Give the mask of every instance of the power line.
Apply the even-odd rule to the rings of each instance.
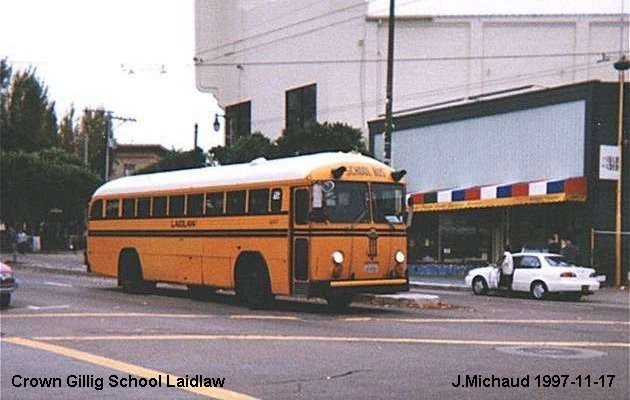
[[[209,52],[218,50],[222,48],[238,44],[248,40],[255,39],[268,35],[306,23],[314,21],[318,19],[323,18],[361,6],[365,6],[369,3],[362,1],[361,2],[325,13],[312,17],[300,20],[287,25],[282,26],[266,31],[241,38],[234,41],[218,45],[213,47],[200,50],[195,53],[199,55]]]
[[[577,53],[552,53],[530,54],[511,54],[488,56],[453,56],[431,57],[409,57],[395,58],[395,62],[423,62],[446,61],[488,60],[501,59],[519,59],[542,58],[576,57],[587,56],[598,56],[618,52],[617,51],[604,51]],[[204,62],[197,64],[197,66],[214,67],[257,66],[303,65],[347,64],[358,63],[379,63],[386,62],[386,58],[376,58],[374,59],[341,59],[319,60],[290,60],[268,61],[227,62]]]
[[[217,56],[207,61],[214,61],[226,57],[245,52],[269,45],[277,42],[302,36],[325,29],[344,24],[351,21],[363,18],[365,18],[365,14],[361,12],[361,15],[355,16],[345,19],[330,23],[326,25],[313,28],[293,34],[274,39],[264,42],[232,51],[222,55]],[[410,0],[399,5],[402,6],[410,4],[417,1],[423,1],[421,0]],[[206,60],[201,60],[199,61],[203,62]]]
[[[492,86],[522,81],[529,78],[541,78],[555,75],[562,72],[578,72],[584,70],[593,70],[605,67],[610,68],[612,61],[606,61],[604,62],[592,62],[580,64],[572,66],[558,67],[551,69],[522,74],[518,74],[491,80],[482,81],[471,84],[459,85],[425,91],[409,93],[405,95],[395,98],[398,102],[405,101],[420,97],[430,97],[438,94],[455,93],[459,91],[479,89],[484,86]],[[323,108],[318,108],[318,113],[342,112],[365,106],[375,106],[384,104],[384,99],[370,100],[372,101],[362,102],[350,103]],[[279,116],[253,120],[252,122],[261,123],[279,121],[285,117]]]

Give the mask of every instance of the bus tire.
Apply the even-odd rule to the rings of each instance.
[[[334,310],[344,310],[349,306],[353,299],[353,294],[345,293],[338,293],[336,294],[330,294],[326,296],[326,300],[329,307]]]
[[[148,282],[143,279],[142,269],[138,255],[136,251],[132,249],[126,249],[121,252],[119,259],[118,272],[118,281],[124,292],[132,294],[144,294],[149,292],[156,287],[154,282]]]
[[[270,306],[274,297],[272,292],[268,270],[266,264],[261,256],[253,254],[245,254],[240,256],[237,262],[235,282],[235,291],[239,300],[251,309],[262,309]]]

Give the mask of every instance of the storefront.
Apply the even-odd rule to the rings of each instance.
[[[545,249],[554,232],[571,241],[580,249],[580,263],[593,266],[613,283],[615,274],[615,247],[610,232],[614,231],[616,182],[602,173],[602,168],[611,165],[606,152],[616,143],[618,107],[618,84],[593,81],[574,85],[535,91],[395,117],[392,147],[392,166],[407,170],[408,190],[415,214],[408,233],[410,262],[430,266],[438,275],[449,269],[461,271],[474,266],[497,261],[506,244],[516,251],[523,249]],[[625,162],[623,170],[622,231],[630,232],[630,200],[630,162]],[[375,158],[383,158],[383,120],[370,122],[370,145]],[[630,266],[630,235],[625,235],[622,245],[622,280],[627,282]],[[624,136],[628,136],[630,111],[624,111]],[[623,150],[623,160],[630,160],[627,143]],[[630,85],[626,84],[626,104],[630,104]]]

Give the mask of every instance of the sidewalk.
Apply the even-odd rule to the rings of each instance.
[[[453,277],[440,277],[422,276],[417,277],[410,277],[410,287],[417,289],[438,289],[447,290],[466,291],[471,289],[465,285],[463,278]]]

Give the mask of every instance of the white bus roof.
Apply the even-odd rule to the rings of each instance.
[[[148,192],[155,192],[220,186],[306,179],[312,172],[325,167],[335,168],[348,163],[357,163],[389,168],[382,163],[372,158],[356,153],[339,153],[328,152],[273,160],[257,159],[249,163],[173,171],[131,176],[116,179],[106,183],[96,190],[93,196],[104,196],[118,194],[130,194]]]

